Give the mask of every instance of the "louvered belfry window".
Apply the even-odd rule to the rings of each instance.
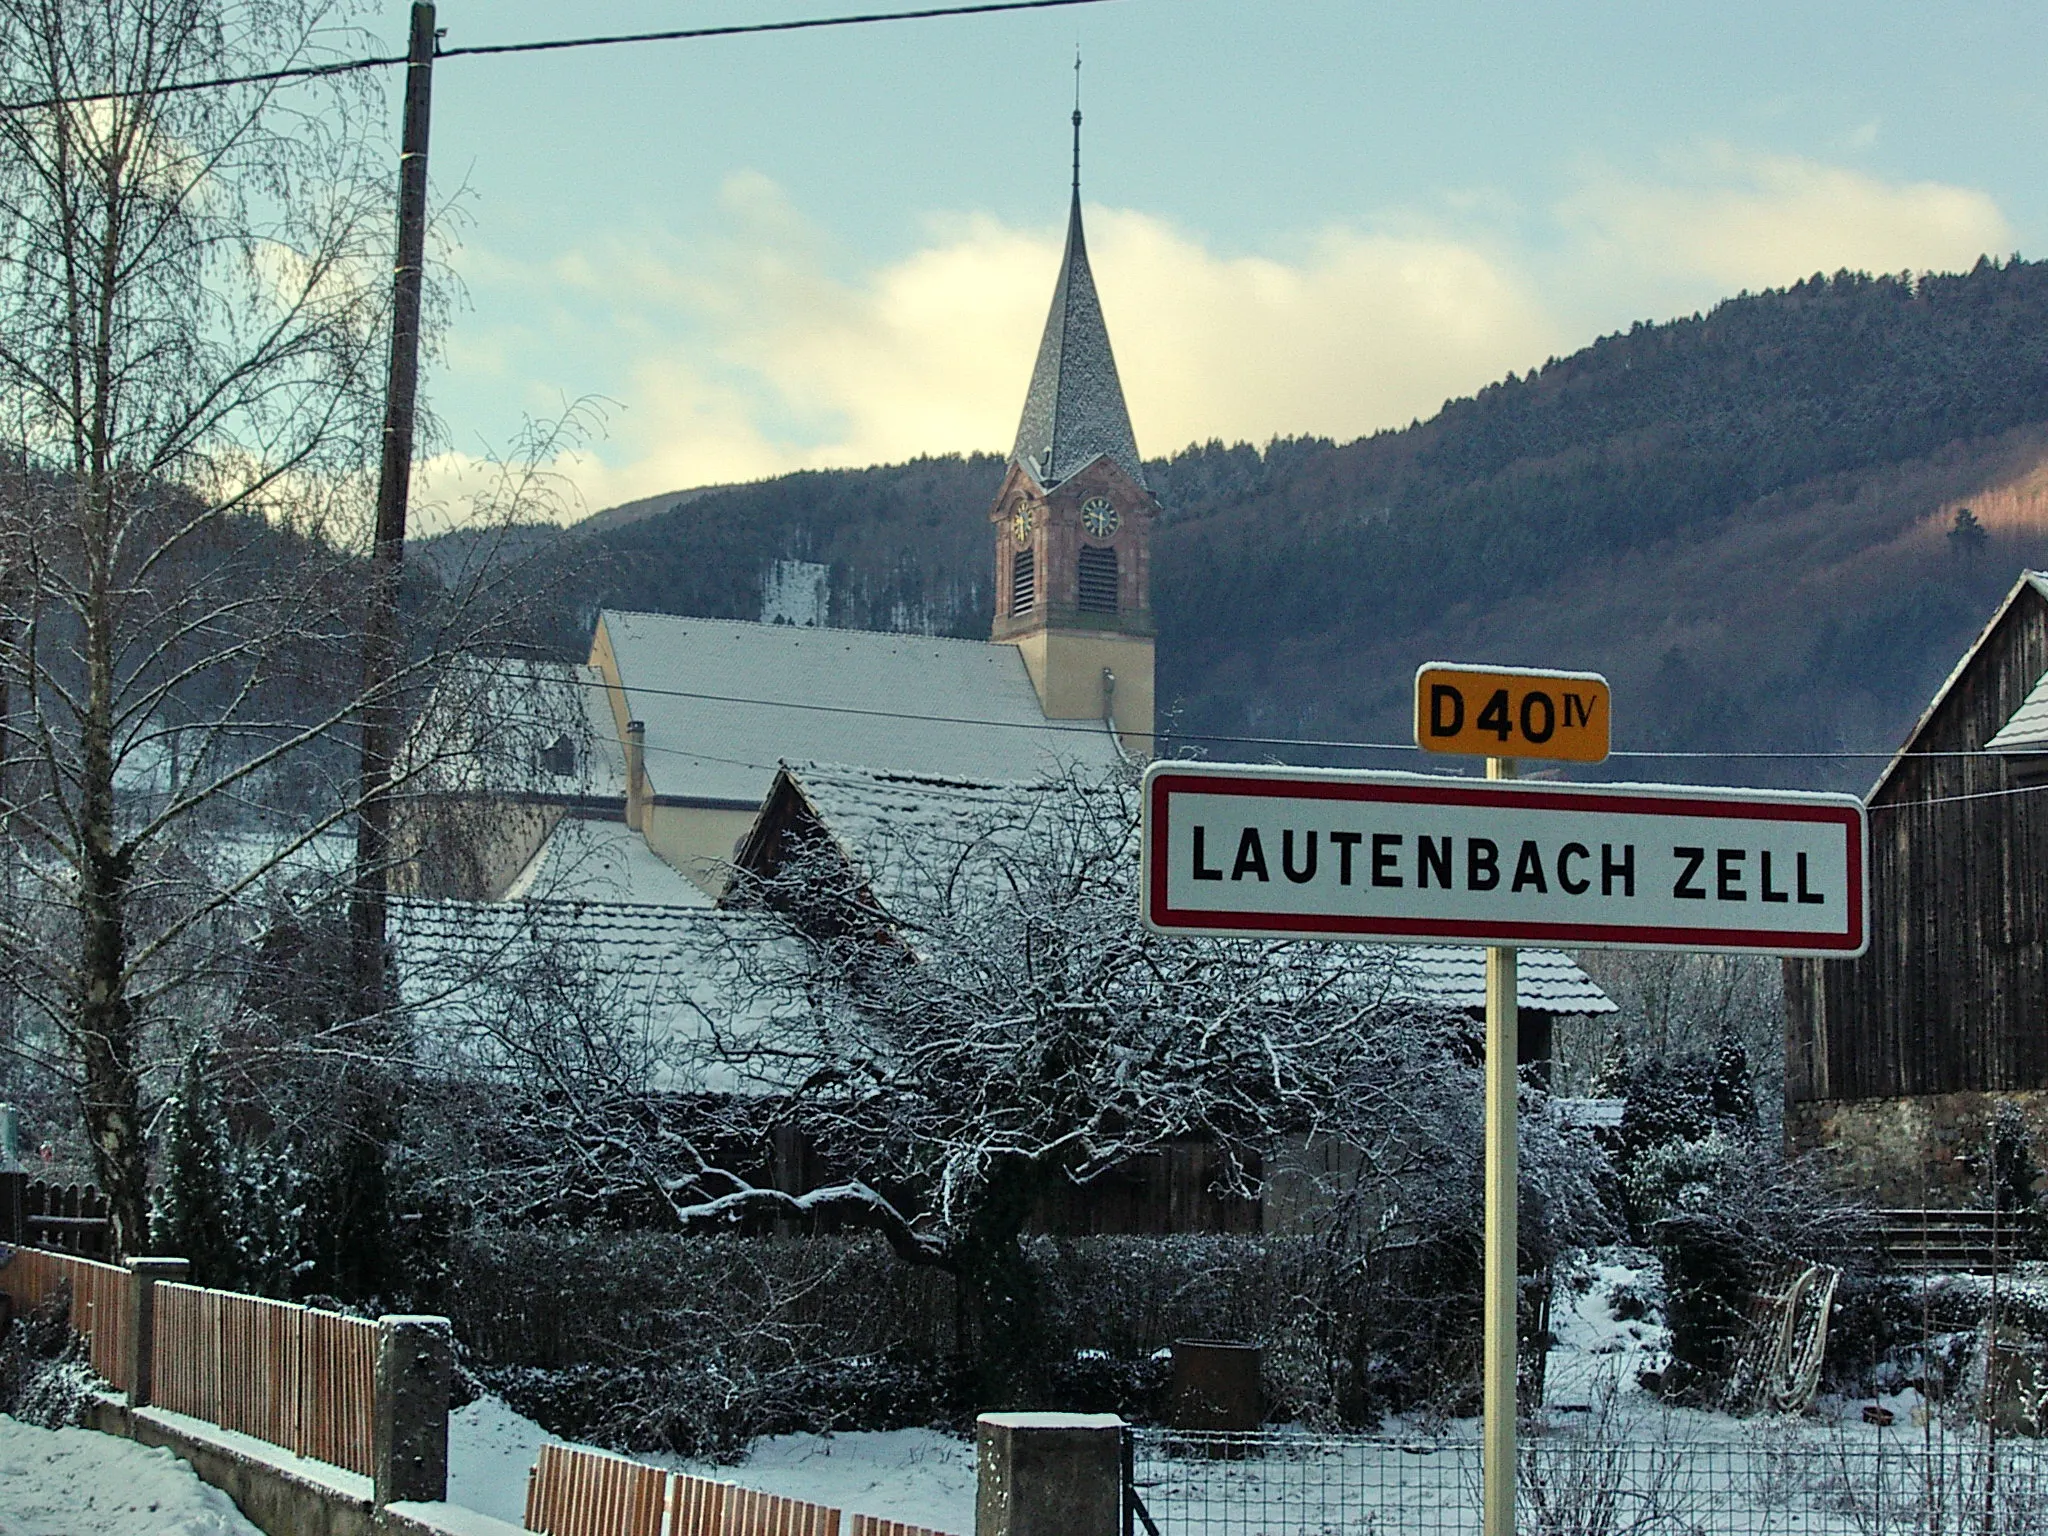
[[[1078,608],[1084,612],[1115,614],[1118,610],[1118,565],[1117,552],[1114,547],[1083,546],[1079,553],[1078,576]]]
[[[1013,552],[1011,614],[1018,615],[1028,612],[1034,607],[1036,596],[1036,580],[1034,550],[1027,548]]]

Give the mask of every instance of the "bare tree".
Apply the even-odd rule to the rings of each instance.
[[[7,480],[0,518],[0,668],[10,709],[0,803],[12,903],[0,919],[0,949],[19,997],[43,1023],[26,1046],[74,1085],[120,1251],[145,1251],[150,1075],[184,1054],[171,1036],[234,1008],[261,898],[289,880],[312,892],[346,881],[335,855],[357,806],[351,726],[367,705],[405,708],[444,656],[490,636],[508,572],[481,568],[409,592],[415,633],[386,693],[368,701],[359,686],[365,468],[374,447],[388,282],[391,176],[359,76],[173,91],[176,84],[321,62],[351,43],[348,0],[107,0],[0,0],[0,218],[0,379]]]
[[[644,964],[561,966],[569,948],[540,945],[534,963],[503,966],[500,989],[439,1017],[493,1114],[443,1161],[472,1204],[526,1219],[554,1209],[690,1226],[742,1217],[824,1220],[880,1231],[903,1258],[953,1273],[984,1403],[1027,1394],[1040,1310],[1020,1240],[1042,1194],[1091,1182],[1183,1137],[1224,1148],[1223,1186],[1241,1195],[1259,1190],[1259,1152],[1340,1139],[1348,1185],[1373,1184],[1371,1220],[1404,1224],[1399,1204],[1476,1193],[1476,1080],[1463,1016],[1405,1002],[1397,956],[1367,948],[1165,939],[1138,925],[1133,786],[1070,780],[989,790],[966,815],[902,824],[876,817],[854,856],[824,829],[797,830],[772,870],[741,885],[746,910],[700,916],[666,998]],[[794,1139],[815,1175],[776,1177],[768,1147]]]

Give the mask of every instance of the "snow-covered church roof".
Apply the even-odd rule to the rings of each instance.
[[[1142,487],[1143,469],[1087,253],[1078,184],[1073,195],[1063,259],[1011,457],[1045,487],[1053,487],[1104,454]]]
[[[1118,747],[1105,728],[1093,722],[1047,721],[1016,645],[878,632],[825,629],[605,610],[599,622],[614,655],[629,717],[646,725],[646,773],[655,797],[750,808],[763,802],[782,760],[859,762],[880,770],[972,779],[1024,779],[1067,761],[1104,769],[1118,760]]]

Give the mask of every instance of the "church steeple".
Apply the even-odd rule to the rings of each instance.
[[[1153,747],[1153,629],[1149,598],[1150,535],[1160,507],[1148,490],[1086,249],[1079,189],[1080,115],[1077,60],[1073,182],[1066,244],[1009,466],[990,512],[995,547],[993,640],[1017,643],[1048,719],[1097,719],[1112,726],[1133,755],[1149,756]]]
[[[1074,154],[1069,224],[1063,257],[1011,458],[1047,489],[1056,485],[1104,453],[1143,487],[1142,466],[1087,253],[1080,197],[1080,125],[1077,59],[1077,103],[1073,114]]]

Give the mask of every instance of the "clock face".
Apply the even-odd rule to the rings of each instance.
[[[1097,496],[1089,499],[1083,503],[1080,512],[1083,529],[1089,536],[1097,538],[1108,538],[1114,536],[1120,525],[1120,514],[1108,499]]]
[[[1033,529],[1033,517],[1028,507],[1019,506],[1011,516],[1011,532],[1016,543],[1021,546],[1029,543]]]

